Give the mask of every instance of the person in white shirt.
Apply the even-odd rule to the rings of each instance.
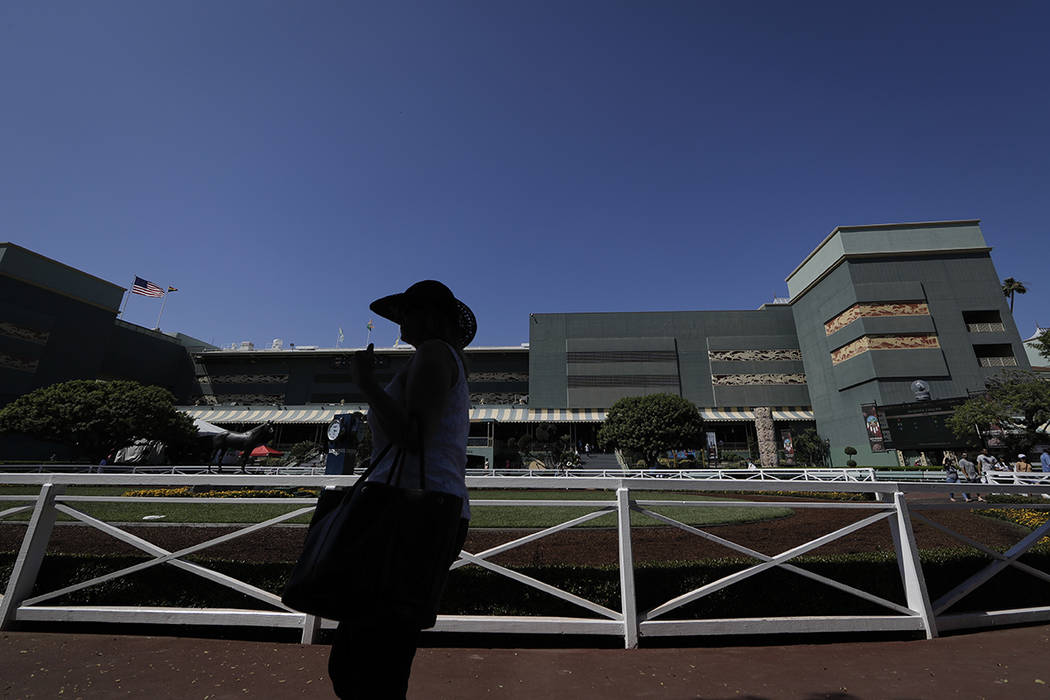
[[[958,467],[962,474],[961,475],[967,483],[979,483],[981,479],[977,466],[969,458],[971,454],[967,453],[962,456],[958,462]],[[986,501],[982,496],[978,495],[976,500],[981,502]],[[966,501],[971,501],[967,494],[964,494]]]
[[[470,401],[462,350],[473,338],[477,328],[474,313],[443,284],[432,279],[416,283],[403,292],[375,300],[369,307],[373,312],[400,325],[400,339],[416,348],[410,362],[383,387],[375,373],[374,345],[353,354],[351,366],[353,381],[369,401],[368,424],[372,433],[374,470],[367,480],[389,483],[397,472],[397,483],[423,481],[424,490],[445,493],[462,499],[461,517],[453,553],[458,557],[470,522],[469,496],[465,481]],[[383,608],[379,614],[366,614],[364,607],[358,616],[339,623],[329,656],[329,673],[335,693],[342,698],[405,698],[422,622],[388,603],[372,601],[372,608]]]
[[[995,458],[988,454],[987,448],[983,448],[976,458],[976,462],[978,474],[980,481],[987,482],[987,473],[993,470],[996,460]]]

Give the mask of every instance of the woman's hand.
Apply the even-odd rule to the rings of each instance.
[[[351,372],[353,382],[366,393],[377,385],[374,374],[375,363],[374,352],[374,344],[370,343],[366,349],[362,351],[358,351],[353,354],[351,362]]]

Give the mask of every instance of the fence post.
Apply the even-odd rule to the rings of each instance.
[[[902,548],[900,525],[895,510],[895,514],[893,518],[888,519],[894,551],[896,556],[899,572],[902,582],[906,580],[905,567],[903,558],[900,553]],[[891,500],[888,493],[883,492],[875,492],[875,497],[877,502],[887,502]]]
[[[630,519],[631,515],[629,489],[621,486],[617,490],[617,506],[621,608],[623,616],[625,648],[632,649],[638,647],[639,631],[636,601]]]
[[[64,486],[47,483],[42,486],[28,525],[26,533],[9,578],[3,598],[0,602],[0,630],[9,629],[23,600],[27,598],[32,591],[47,548],[56,517],[54,506],[55,497],[64,490]]]
[[[304,616],[301,640],[301,644],[316,644],[318,633],[321,627],[321,618],[308,614]]]
[[[938,636],[936,622],[920,562],[918,550],[904,493],[899,491],[894,494],[896,529],[895,545],[899,564],[902,570],[902,578],[905,590],[907,606],[918,614],[922,621],[928,639]]]

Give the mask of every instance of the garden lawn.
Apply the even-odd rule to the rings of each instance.
[[[151,515],[165,516],[149,520],[164,523],[249,523],[260,522],[307,506],[303,504],[258,503],[250,499],[230,498],[221,503],[189,503],[167,502],[163,498],[153,502],[73,502],[66,505],[106,522],[135,522]],[[593,507],[561,506],[546,507],[528,506],[484,506],[474,503],[472,507],[472,528],[545,528],[593,512]],[[662,515],[695,526],[759,521],[789,516],[793,512],[788,508],[666,506],[654,509]],[[611,491],[519,490],[476,490],[471,492],[472,502],[490,499],[615,501],[615,493]],[[684,493],[638,491],[632,494],[637,500],[674,500],[685,501],[728,500],[724,497],[713,497]],[[119,496],[128,489],[124,487],[72,486],[65,491],[65,496]],[[40,491],[34,486],[0,486],[0,495],[34,495]],[[614,511],[583,524],[583,527],[614,527],[616,523]],[[631,512],[632,526],[654,526],[662,523],[643,514]],[[27,521],[31,515],[28,510],[3,519],[7,521]],[[309,523],[310,513],[286,521],[292,523]],[[24,504],[6,501],[0,503],[0,511]],[[57,518],[63,522],[75,519],[61,512]]]

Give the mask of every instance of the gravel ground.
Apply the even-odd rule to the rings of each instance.
[[[613,698],[707,699],[880,700],[891,698],[982,698],[987,699],[1050,698],[1050,680],[1045,653],[1050,647],[1050,626],[1037,626],[988,631],[927,640],[905,641],[651,649],[537,649],[423,648],[417,653],[407,697],[411,700],[468,700],[495,698],[509,700]],[[328,647],[170,637],[143,637],[15,632],[0,634],[0,698],[192,698],[212,700],[243,698],[333,698],[326,671]]]

